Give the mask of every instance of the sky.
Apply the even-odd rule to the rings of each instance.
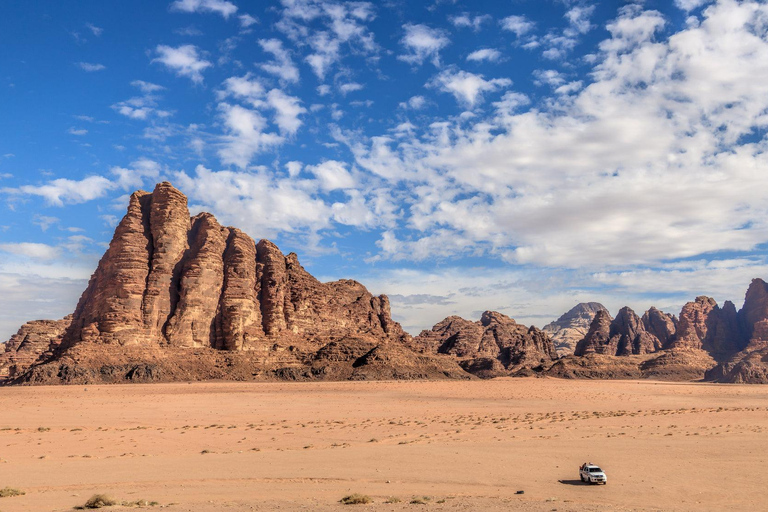
[[[26,320],[62,317],[73,310],[126,208],[129,194],[167,179],[188,196],[191,212],[210,211],[223,223],[276,243],[285,253],[296,252],[306,269],[323,281],[350,277],[391,298],[393,316],[413,335],[454,313],[476,320],[483,310],[496,310],[539,328],[581,301],[600,301],[613,313],[626,304],[640,313],[652,305],[673,313],[699,294],[741,304],[751,278],[768,277],[768,4],[756,1],[658,0],[449,0],[349,2],[334,0],[129,0],[67,2],[39,0],[32,2],[4,2],[0,7],[0,324],[0,340],[5,340]]]

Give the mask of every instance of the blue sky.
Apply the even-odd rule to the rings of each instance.
[[[321,279],[353,278],[392,298],[393,314],[413,334],[452,313],[472,317],[489,308],[540,327],[580,301],[599,300],[613,311],[626,304],[641,312],[651,304],[674,313],[699,293],[740,304],[751,277],[766,277],[768,186],[768,7],[765,2],[688,0],[635,2],[562,0],[466,1],[462,0],[354,2],[319,0],[228,1],[224,0],[6,2],[0,9],[0,286],[0,339],[6,339],[24,320],[61,317],[72,310],[126,206],[128,193],[168,179],[189,196],[192,211],[210,210],[222,221],[296,252],[307,269]]]

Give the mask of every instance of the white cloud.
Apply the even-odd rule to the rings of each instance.
[[[264,51],[273,55],[275,60],[259,65],[263,70],[278,77],[288,83],[299,83],[299,71],[292,60],[289,52],[283,48],[282,42],[277,39],[263,39],[258,41]]]
[[[67,131],[68,134],[78,136],[86,135],[89,131],[86,129],[78,129],[74,127],[70,127]]]
[[[258,107],[263,105],[263,98],[266,92],[264,87],[261,82],[250,73],[248,73],[244,76],[240,77],[230,77],[223,82],[224,89],[221,93],[222,98],[230,95],[236,98],[250,102],[253,106]]]
[[[238,11],[237,6],[230,2],[225,0],[176,0],[171,5],[171,9],[179,11],[191,13],[198,12],[207,12],[219,14],[227,19]]]
[[[146,94],[150,94],[156,92],[158,92],[165,89],[165,87],[152,83],[140,80],[135,80],[131,82],[132,86],[139,88],[142,92]]]
[[[330,69],[344,57],[344,48],[349,47],[352,54],[371,56],[379,52],[379,46],[375,43],[373,34],[365,25],[375,18],[374,5],[368,2],[335,3],[322,0],[280,0],[283,6],[282,17],[276,26],[291,39],[301,44],[308,43],[312,51],[305,59],[320,80],[324,80]]]
[[[267,102],[275,111],[275,122],[280,129],[281,133],[294,135],[302,124],[302,122],[298,117],[308,111],[301,105],[301,99],[288,95],[277,89],[271,89],[267,95]]]
[[[35,215],[32,221],[34,224],[39,226],[44,233],[52,226],[60,223],[60,219],[55,217],[48,216],[42,215]]]
[[[129,118],[137,120],[147,120],[151,117],[164,118],[169,117],[172,113],[157,108],[159,98],[155,93],[165,89],[163,86],[140,80],[133,80],[131,85],[141,90],[144,96],[134,97],[124,101],[118,102],[110,107],[120,114]]]
[[[399,107],[405,109],[419,110],[425,107],[427,102],[426,97],[419,95],[413,96],[406,102],[399,103]]]
[[[98,27],[94,25],[91,23],[87,23],[86,26],[96,37],[100,37],[101,36],[103,32],[103,28]]]
[[[339,91],[344,95],[345,95],[351,92],[358,91],[363,89],[363,85],[355,82],[349,82],[339,85]]]
[[[565,15],[566,19],[569,21],[571,30],[579,34],[585,34],[590,31],[593,27],[590,20],[595,8],[595,5],[586,6],[582,5],[577,5],[568,10]]]
[[[483,61],[496,62],[500,60],[502,54],[498,50],[489,48],[483,48],[475,51],[469,54],[465,60],[479,62]]]
[[[97,63],[79,62],[78,65],[80,68],[87,72],[91,72],[100,71],[106,69],[106,66],[102,65],[103,64]]]
[[[504,87],[508,87],[512,84],[511,80],[505,78],[485,80],[482,75],[472,73],[461,70],[447,69],[436,76],[428,85],[431,87],[435,87],[444,92],[452,94],[457,100],[461,104],[472,107],[477,103],[482,100],[483,93],[495,91]]]
[[[347,169],[345,163],[332,160],[330,160],[314,166],[307,166],[306,170],[316,176],[319,181],[321,189],[325,191],[331,191],[339,189],[353,189],[358,185],[356,181]]]
[[[202,83],[203,77],[201,72],[213,64],[201,58],[195,45],[183,45],[176,48],[164,45],[157,45],[156,52],[159,56],[151,61],[161,63],[178,75],[190,78],[194,84]]]
[[[248,14],[243,14],[239,16],[238,17],[239,21],[242,28],[247,28],[257,23],[258,23],[258,19]]]
[[[463,13],[460,15],[449,17],[449,21],[457,28],[471,28],[476,31],[480,30],[483,23],[491,21],[492,17],[489,15],[478,15],[473,17],[467,13]]]
[[[53,180],[44,185],[35,186],[31,185],[26,185],[15,188],[5,188],[0,190],[5,193],[13,195],[25,194],[43,197],[47,203],[56,206],[81,203],[102,197],[110,190],[114,189],[114,184],[109,180],[101,176],[93,176],[78,180],[72,180],[64,178]]]
[[[405,47],[408,53],[398,56],[398,59],[402,60],[411,64],[422,64],[424,60],[429,59],[436,66],[440,66],[440,61],[439,52],[450,43],[446,33],[440,29],[434,29],[422,24],[407,24],[404,26],[405,34],[401,40],[401,44]]]
[[[245,108],[238,105],[232,105],[225,103],[220,103],[219,108],[224,125],[228,134],[222,137],[222,147],[217,151],[222,163],[235,165],[241,168],[247,167],[255,155],[266,149],[283,143],[284,139],[279,134],[265,133],[266,121],[258,111]]]
[[[150,178],[152,182],[158,181],[162,167],[155,161],[146,158],[142,158],[131,163],[129,168],[125,168],[117,166],[111,168],[110,172],[117,177],[116,186],[124,190],[131,191],[140,188],[143,184],[146,178]]]
[[[519,38],[527,34],[532,31],[536,24],[529,20],[524,16],[514,15],[505,18],[500,21],[503,29],[514,33]]]
[[[680,9],[688,12],[696,9],[711,2],[713,0],[674,0],[674,4]]]

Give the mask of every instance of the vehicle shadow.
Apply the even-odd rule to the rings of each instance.
[[[562,480],[558,480],[561,484],[578,486],[591,485],[587,482],[584,482],[580,480],[564,480],[560,479]]]

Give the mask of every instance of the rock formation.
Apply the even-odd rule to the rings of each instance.
[[[740,311],[735,315],[741,337],[737,343],[733,343],[723,337],[718,337],[726,347],[735,347],[740,351],[727,358],[723,358],[718,365],[707,372],[706,379],[718,382],[741,383],[755,383],[768,384],[768,285],[761,279],[753,279],[746,293],[744,305]],[[729,312],[728,319],[732,320],[733,314]]]
[[[425,330],[412,340],[412,346],[420,352],[430,354],[448,354],[458,358],[462,367],[467,371],[482,377],[488,377],[513,374],[548,363],[557,358],[554,346],[546,333],[534,327],[527,327],[498,312],[487,311],[482,314],[480,321],[469,321],[457,316],[451,316],[438,323],[430,330]]]
[[[4,344],[0,346],[0,380],[15,378],[22,374],[34,363],[47,355],[50,356],[55,349],[60,345],[64,334],[73,317],[69,316],[59,321],[44,320],[32,321],[24,324],[14,336]]]
[[[695,301],[686,303],[682,309],[676,333],[666,347],[671,348],[689,348],[705,350],[717,359],[726,358],[739,350],[742,345],[742,336],[738,324],[737,314],[734,304],[729,301],[725,302],[723,308],[719,307],[714,299],[700,295]]]
[[[651,353],[661,349],[661,342],[656,336],[646,331],[644,323],[630,308],[625,307],[620,310],[615,319],[611,320],[607,311],[600,311],[595,317],[585,338],[577,344],[574,354],[580,356],[591,353],[618,356],[635,355]]]
[[[382,377],[469,377],[451,360],[415,355],[405,346],[410,338],[391,317],[388,297],[371,295],[364,286],[350,279],[321,284],[301,266],[295,253],[285,255],[269,240],[256,242],[240,230],[221,226],[211,214],[203,213],[190,219],[186,197],[167,182],[158,184],[152,193],[139,191],[131,195],[128,210],[80,300],[70,322],[28,324],[7,346],[5,360],[20,360],[20,354],[34,353],[5,374],[11,379],[42,357],[22,378],[32,382],[84,382],[132,380],[166,380],[210,378],[374,378],[377,370]],[[330,343],[344,348],[345,357],[324,358]],[[396,362],[403,368],[389,367]]]
[[[665,349],[676,334],[678,321],[675,316],[661,311],[652,306],[648,311],[645,312],[642,318],[643,325],[646,331],[657,338]]]
[[[607,311],[605,307],[601,304],[596,302],[589,302],[587,303],[580,303],[554,321],[544,326],[542,330],[548,334],[551,338],[559,356],[567,355],[573,353],[577,343],[585,337],[589,330],[591,323],[598,311]]]

